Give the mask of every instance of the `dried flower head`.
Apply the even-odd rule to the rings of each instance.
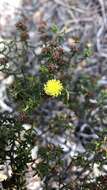
[[[53,59],[57,61],[58,60],[60,59],[60,53],[57,51],[55,51],[52,56],[53,56]]]
[[[17,118],[20,123],[30,123],[30,120],[28,116],[25,112],[21,112],[18,117],[19,118]]]
[[[25,41],[29,39],[29,35],[26,31],[22,31],[20,35],[21,41]]]
[[[50,72],[54,72],[55,70],[55,73],[58,69],[58,65],[56,65],[51,63],[48,65],[48,69]]]
[[[53,79],[52,80],[48,80],[44,85],[44,90],[46,94],[51,96],[56,97],[60,95],[63,89],[63,86],[61,82],[59,81],[61,80]]]
[[[26,31],[27,30],[27,26],[25,25],[23,21],[20,21],[16,23],[16,28],[20,30]]]

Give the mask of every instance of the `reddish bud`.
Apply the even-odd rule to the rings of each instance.
[[[53,59],[57,61],[58,60],[60,59],[60,55],[58,51],[55,51],[52,56],[53,56]]]

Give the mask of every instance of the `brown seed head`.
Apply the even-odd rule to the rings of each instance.
[[[27,30],[27,26],[21,21],[20,21],[16,23],[16,28],[20,30],[25,31]]]
[[[18,121],[22,123],[29,123],[29,119],[28,115],[24,112],[21,112],[18,117]]]
[[[42,33],[43,32],[44,32],[47,26],[47,23],[46,22],[42,20],[39,24],[38,29],[38,31]]]
[[[50,50],[50,48],[49,47],[45,47],[42,49],[42,53],[43,53],[47,54]]]
[[[21,41],[25,41],[29,39],[29,35],[28,32],[24,31],[22,31],[20,35]]]
[[[58,68],[58,66],[54,64],[51,64],[51,62],[48,66],[49,71],[52,72],[56,71]]]

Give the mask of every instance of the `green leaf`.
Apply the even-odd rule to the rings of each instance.
[[[92,54],[92,49],[89,47],[87,47],[85,48],[83,53],[85,57],[90,57]]]
[[[48,68],[46,66],[42,65],[40,68],[40,70],[43,74],[48,73],[49,73]]]
[[[59,29],[57,25],[53,24],[51,28],[51,30],[54,34],[55,33],[59,32]]]
[[[37,165],[37,170],[40,176],[43,177],[47,175],[48,175],[49,171],[49,167],[48,164],[44,163],[42,163],[42,162]]]

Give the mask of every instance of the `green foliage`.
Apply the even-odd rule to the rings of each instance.
[[[83,55],[86,57],[88,57],[92,56],[93,53],[92,48],[93,47],[89,47],[87,46],[84,50]]]
[[[54,33],[58,33],[59,31],[59,29],[57,25],[53,24],[51,28],[51,31]]]

